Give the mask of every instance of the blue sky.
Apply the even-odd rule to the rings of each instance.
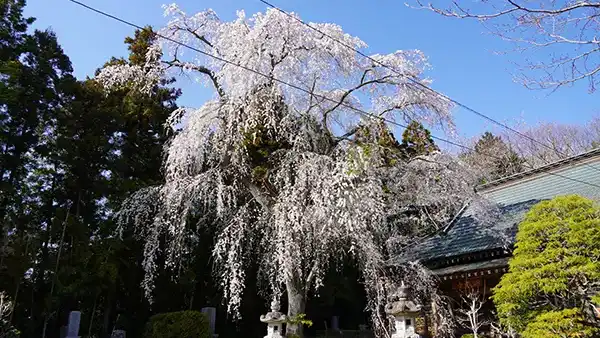
[[[589,94],[585,82],[552,93],[528,90],[511,80],[516,69],[512,62],[519,61],[519,54],[499,55],[494,53],[511,47],[494,37],[484,33],[484,28],[476,22],[441,17],[429,12],[407,8],[404,0],[380,0],[376,1],[340,0],[317,1],[313,0],[271,0],[274,4],[286,10],[297,12],[305,21],[337,23],[348,33],[358,36],[369,45],[367,53],[386,53],[401,49],[420,49],[427,55],[433,68],[426,75],[434,80],[432,87],[459,101],[496,119],[510,123],[523,120],[528,124],[546,121],[565,123],[583,123],[599,113],[598,94]],[[37,17],[35,27],[41,29],[50,28],[55,31],[62,46],[71,59],[77,76],[82,78],[90,74],[112,56],[124,56],[128,53],[122,39],[133,33],[133,29],[80,7],[66,0],[29,0],[25,15]],[[89,5],[139,24],[158,26],[166,23],[161,7],[165,0],[81,0]],[[184,0],[177,2],[188,14],[212,7],[223,20],[233,19],[237,9],[244,9],[248,15],[267,8],[257,0],[207,0],[201,1]],[[488,122],[458,107],[454,112],[459,134],[471,136],[492,128]],[[178,84],[185,90],[180,104],[188,106],[198,106],[212,94],[205,88],[182,79]]]

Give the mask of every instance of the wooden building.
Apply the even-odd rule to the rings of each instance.
[[[530,208],[538,202],[562,195],[575,194],[600,201],[600,189],[592,185],[600,185],[600,149],[598,149],[532,170],[497,180],[477,187],[477,192],[499,206],[500,214],[497,221],[486,224],[478,220],[476,208],[467,204],[450,224],[415,248],[411,248],[411,252],[400,255],[394,263],[398,264],[408,260],[417,260],[432,270],[439,278],[439,286],[443,293],[458,301],[460,295],[469,290],[477,289],[486,297],[490,296],[492,288],[499,282],[500,278],[508,269],[508,261],[510,257],[518,224]],[[493,311],[493,305],[491,301],[486,301],[486,311]]]

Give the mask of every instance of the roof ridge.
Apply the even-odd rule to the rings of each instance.
[[[471,203],[471,199],[468,199],[461,208],[455,215],[441,231],[438,231],[434,234],[446,233],[455,225],[457,220],[463,215],[467,208]]]
[[[595,156],[600,155],[600,147],[598,147],[582,153],[566,158],[546,164],[537,168],[532,169],[522,172],[500,178],[487,183],[481,184],[475,187],[475,190],[478,192],[486,190],[486,189],[498,186],[508,182],[511,182],[527,177],[543,172],[547,172],[551,169],[559,168],[569,164],[583,160]]]

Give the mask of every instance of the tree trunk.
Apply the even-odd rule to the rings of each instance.
[[[70,206],[68,210],[67,208],[66,216],[63,222],[63,226],[61,234],[60,241],[58,246],[58,250],[54,272],[51,284],[50,293],[50,300],[52,300],[53,294],[58,276],[59,267],[64,238],[69,217],[70,211]],[[42,338],[46,337],[47,326],[48,324],[50,312],[48,311],[44,317],[44,321],[42,333]]]
[[[291,282],[287,282],[286,284],[288,303],[288,312],[287,314],[288,318],[293,318],[300,314],[305,314],[306,294],[301,286],[299,287],[298,283]],[[286,335],[289,337],[303,337],[303,326],[300,324],[287,324],[286,329]]]
[[[94,299],[94,301],[92,311],[90,316],[90,320],[88,326],[88,337],[91,337],[91,333],[92,331],[93,325],[96,309],[98,297],[98,293]]]
[[[9,323],[13,325],[13,318],[16,306],[17,305],[19,292],[22,280],[22,278],[18,278],[16,283],[12,306],[11,311],[9,317]],[[28,253],[30,241],[28,238],[26,241],[26,243],[24,256],[26,260],[28,257]]]
[[[102,337],[110,337],[111,333],[111,321],[113,305],[113,294],[114,290],[112,286],[107,290],[104,306],[104,315],[103,320]]]

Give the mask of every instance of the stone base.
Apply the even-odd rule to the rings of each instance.
[[[416,333],[408,334],[400,334],[394,333],[396,334],[392,334],[391,338],[421,338],[421,336],[420,335]]]

